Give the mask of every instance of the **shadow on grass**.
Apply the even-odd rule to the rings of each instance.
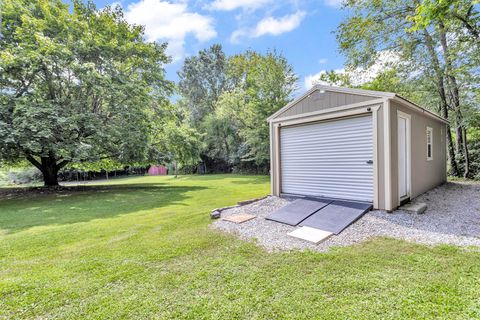
[[[0,193],[0,233],[12,233],[39,226],[60,225],[84,222],[96,219],[104,219],[151,209],[160,208],[171,205],[187,205],[183,201],[187,199],[187,192],[203,190],[208,188],[196,186],[174,186],[157,183],[153,184],[148,183],[144,184],[104,185],[94,186],[90,185],[63,187],[58,190],[39,188],[11,188],[4,190]]]
[[[263,183],[269,181],[270,177],[265,175],[260,175],[256,176],[252,176],[248,177],[248,179],[235,180],[234,183],[239,184],[258,184]]]
[[[263,183],[269,180],[269,175],[253,175],[231,174],[206,174],[202,175],[198,174],[193,175],[181,175],[176,178],[178,180],[182,180],[186,181],[193,180],[199,180],[206,181],[217,180],[223,177],[227,177],[232,180],[231,182],[235,184],[248,184]]]

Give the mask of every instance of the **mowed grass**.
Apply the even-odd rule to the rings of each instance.
[[[424,318],[468,319],[480,317],[480,252],[448,246],[429,247],[387,239],[377,239],[351,247],[334,249],[327,253],[293,251],[269,253],[255,245],[211,229],[209,211],[214,208],[234,204],[238,201],[265,195],[269,192],[268,177],[255,176],[213,175],[209,176],[159,177],[144,177],[116,180],[100,186],[88,186],[84,190],[64,191],[57,194],[21,193],[10,195],[4,192],[0,204],[0,318],[137,319],[176,319],[388,319]]]

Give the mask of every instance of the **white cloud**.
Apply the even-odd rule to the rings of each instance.
[[[210,6],[211,9],[223,11],[230,11],[238,9],[253,10],[260,8],[272,2],[274,0],[215,0]]]
[[[314,85],[318,84],[327,85],[331,85],[330,83],[323,81],[319,80],[321,76],[327,72],[327,70],[321,70],[321,71],[314,74],[307,75],[304,80],[304,86],[306,90],[311,89]],[[335,73],[339,73],[341,74],[345,73],[345,69],[341,68],[342,69],[334,69]]]
[[[346,1],[344,0],[324,0],[325,5],[326,5],[330,7],[336,8],[340,8],[343,4]]]
[[[377,53],[377,58],[374,64],[367,68],[359,68],[352,72],[352,80],[357,83],[361,84],[372,80],[384,71],[391,69],[395,65],[400,63],[400,57],[392,51],[386,50]]]
[[[243,29],[238,29],[233,32],[230,37],[230,42],[235,43],[239,43],[241,38],[245,37],[247,34],[247,30]]]
[[[337,69],[333,70],[337,73],[346,74],[350,77],[352,84],[356,86],[368,82],[372,80],[384,71],[385,71],[391,68],[396,64],[400,63],[400,59],[398,55],[391,51],[386,50],[378,53],[376,62],[368,68],[362,68],[350,69],[346,70],[345,68]],[[328,71],[326,70],[321,70],[320,72],[313,74],[307,75],[304,79],[304,86],[306,90],[310,89],[313,85],[317,84],[332,85],[336,85],[331,83],[327,83],[319,80],[320,76]]]
[[[328,59],[324,58],[320,59],[318,61],[319,64],[326,64],[328,61]]]
[[[230,37],[230,41],[234,43],[239,42],[240,39],[244,37],[255,38],[260,37],[266,35],[270,35],[277,36],[284,33],[289,32],[297,28],[300,24],[306,14],[304,11],[297,11],[296,13],[277,18],[271,17],[267,17],[258,22],[254,28],[248,29],[239,29],[234,31]]]
[[[263,19],[258,23],[254,30],[253,37],[258,37],[269,34],[272,35],[279,35],[283,33],[292,31],[298,27],[306,14],[304,11],[299,11],[295,13],[278,18],[270,17]]]
[[[174,61],[183,58],[184,54],[184,45],[186,36],[190,34],[194,36],[200,42],[208,41],[217,35],[213,25],[213,21],[210,17],[194,12],[189,12],[186,3],[172,3],[162,0],[141,0],[138,2],[130,4],[127,8],[125,16],[128,22],[141,25],[145,25],[145,34],[148,41],[168,41],[167,53],[173,56]]]

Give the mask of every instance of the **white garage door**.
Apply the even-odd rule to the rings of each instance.
[[[282,193],[290,194],[320,196],[354,200],[373,201],[373,161],[372,116],[357,117],[306,125],[280,128],[280,143],[281,185]]]

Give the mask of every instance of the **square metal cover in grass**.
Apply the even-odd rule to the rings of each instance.
[[[242,223],[253,219],[257,216],[253,215],[247,214],[235,214],[233,215],[232,215],[222,218],[222,220],[228,221],[236,223]]]

